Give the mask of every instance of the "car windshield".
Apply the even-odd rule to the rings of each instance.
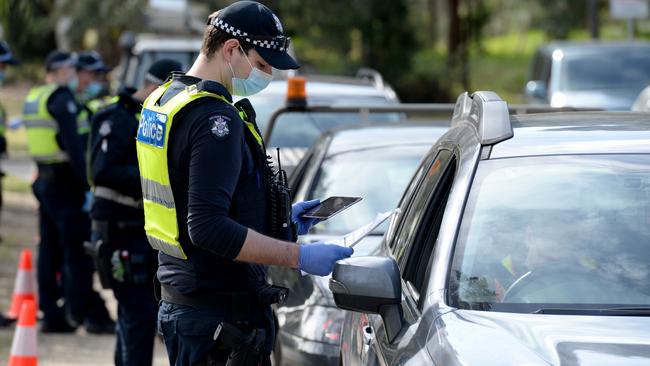
[[[140,58],[137,64],[137,69],[133,68],[134,73],[131,80],[133,80],[133,87],[139,87],[143,84],[146,71],[155,62],[162,59],[171,59],[180,62],[184,70],[188,70],[191,65],[198,54],[196,51],[147,51],[140,54]]]
[[[331,125],[331,117],[326,114],[316,114],[312,113],[308,116],[304,113],[296,113],[282,114],[276,123],[276,130],[273,134],[280,134],[271,138],[282,142],[285,134],[284,131],[286,126],[293,126],[296,121],[300,122],[307,119],[307,124],[311,124],[310,130],[317,126],[317,131],[322,131],[322,127],[329,129],[335,127],[340,124]],[[286,96],[283,94],[261,94],[248,97],[255,109],[256,113],[256,121],[260,130],[264,132],[268,125],[271,115],[277,110],[285,105],[285,100]],[[309,97],[308,104],[313,105],[374,105],[393,104],[397,102],[388,100],[382,95],[373,96],[355,95],[337,96],[331,95]],[[372,120],[378,120],[383,121],[387,120],[384,113],[384,117],[371,116]],[[358,114],[351,114],[344,118],[350,120],[350,115],[359,121]],[[316,126],[311,122],[308,120],[315,120]],[[277,145],[280,146],[289,146],[287,145]]]
[[[315,198],[324,199],[331,196],[344,196],[363,197],[362,201],[326,221],[320,223],[312,228],[311,234],[326,234],[330,235],[345,234],[366,224],[375,218],[377,213],[388,211],[395,208],[401,196],[417,166],[429,147],[424,145],[387,147],[353,151],[342,153],[326,158],[321,164],[314,183],[308,196],[309,200]],[[385,230],[387,223],[376,229],[375,233],[382,234]]]
[[[479,166],[462,220],[449,279],[450,299],[453,306],[465,309],[524,312],[532,312],[542,308],[604,308],[622,306],[650,306],[650,155],[590,155],[586,156],[531,157],[503,159],[482,162]]]
[[[560,81],[560,90],[573,91],[606,90],[613,89],[635,89],[637,94],[645,87],[650,84],[650,49],[621,49],[599,53],[575,55],[567,55],[562,63]]]

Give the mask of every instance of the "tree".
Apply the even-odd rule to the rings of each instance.
[[[54,21],[49,16],[53,10],[54,4],[53,0],[32,0],[28,1],[20,0],[0,0],[0,22],[3,26],[5,40],[9,43],[13,51],[20,58],[26,61],[33,60],[41,60],[52,50],[56,48],[54,29]]]
[[[480,49],[484,29],[490,20],[491,13],[485,2],[481,0],[448,0],[449,26],[447,43],[448,47],[447,69],[450,83],[459,82],[465,90],[471,90],[469,83],[469,61],[470,51],[472,47]],[[449,86],[448,90],[453,89]]]

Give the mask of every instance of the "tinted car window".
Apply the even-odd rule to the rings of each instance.
[[[413,284],[416,291],[421,293],[426,284],[427,274],[429,267],[429,260],[433,252],[443,218],[448,197],[452,187],[456,168],[455,159],[452,159],[447,165],[436,184],[433,193],[426,204],[426,210],[423,214],[423,218],[419,224],[410,235],[414,235],[412,246],[409,252],[402,276],[407,281]]]
[[[447,150],[443,150],[438,153],[436,158],[426,169],[424,173],[423,180],[418,186],[417,190],[410,202],[408,208],[402,214],[395,240],[394,249],[394,255],[404,274],[404,256],[408,253],[416,235],[423,215],[426,209],[430,198],[434,191],[434,189],[451,157],[452,153]]]
[[[532,68],[531,73],[530,80],[539,80],[548,83],[550,76],[549,69],[550,61],[549,56],[542,52],[537,52],[534,59]]]
[[[541,308],[590,307],[601,308],[614,306],[650,305],[650,186],[650,155],[594,155],[514,158],[481,162],[467,204],[455,249],[449,285],[452,306],[470,309],[529,312]]]
[[[363,197],[362,201],[332,218],[317,225],[312,228],[312,234],[345,234],[371,221],[377,213],[388,211],[395,208],[401,195],[414,171],[429,146],[420,146],[403,146],[352,151],[338,154],[327,158],[323,161],[316,176],[315,183],[309,194],[309,199],[318,198],[322,199],[332,196],[354,196]],[[377,229],[376,234],[382,234],[385,230],[385,224]]]

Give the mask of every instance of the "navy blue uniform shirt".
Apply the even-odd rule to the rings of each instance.
[[[67,181],[74,186],[69,188],[74,188],[88,190],[85,160],[84,147],[77,132],[77,118],[80,108],[69,88],[65,87],[60,87],[48,98],[46,106],[48,111],[58,124],[59,130],[57,137],[57,141],[62,150],[68,154],[69,159],[69,163],[57,164],[53,168],[57,170],[57,179],[62,179]]]
[[[261,233],[266,234],[266,193],[263,167],[255,164],[255,154],[263,154],[261,149],[247,145],[245,134],[249,132],[233,106],[215,98],[205,97],[193,102],[181,110],[174,118],[169,138],[168,163],[171,185],[174,197],[180,234],[180,242],[189,260],[179,259],[160,253],[158,278],[162,284],[170,285],[180,292],[197,296],[203,293],[245,291],[257,288],[264,284],[266,275],[265,266],[234,261],[242,247],[249,228]],[[157,104],[163,104],[187,86],[199,83],[201,79],[188,76],[177,75],[169,88]],[[223,85],[210,81],[203,81],[203,89],[223,96],[230,101],[232,97]]]
[[[89,152],[90,156],[90,173],[94,185],[106,187],[116,191],[135,200],[142,200],[142,194],[136,148],[136,140],[138,125],[138,116],[142,108],[141,102],[132,97],[134,90],[130,89],[123,89],[118,96],[118,101],[108,106],[92,117]],[[96,197],[92,208],[91,217],[96,220],[114,220],[127,221],[144,220],[144,210],[124,205],[108,200]]]

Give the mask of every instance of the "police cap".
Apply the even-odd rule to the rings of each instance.
[[[255,1],[239,1],[220,10],[216,16],[208,19],[208,23],[229,34],[240,41],[252,44],[263,59],[273,67],[281,70],[296,69],[301,66],[287,53],[291,39],[285,36],[282,25],[278,17],[267,7]]]
[[[8,45],[5,41],[0,41],[0,63],[8,64],[11,65],[15,65],[19,63],[19,61],[14,58],[12,53]]]
[[[104,62],[101,56],[95,51],[83,51],[78,54],[78,58],[76,66],[77,70],[83,70],[93,72],[107,72],[110,70]]]
[[[145,77],[145,80],[151,83],[156,84],[163,84],[168,77],[170,73],[175,72],[183,72],[183,66],[178,62],[174,60],[168,59],[160,59],[152,64],[149,68]]]
[[[49,53],[45,61],[45,66],[47,71],[53,71],[65,67],[72,67],[76,66],[77,62],[75,55],[70,53],[56,50]]]

